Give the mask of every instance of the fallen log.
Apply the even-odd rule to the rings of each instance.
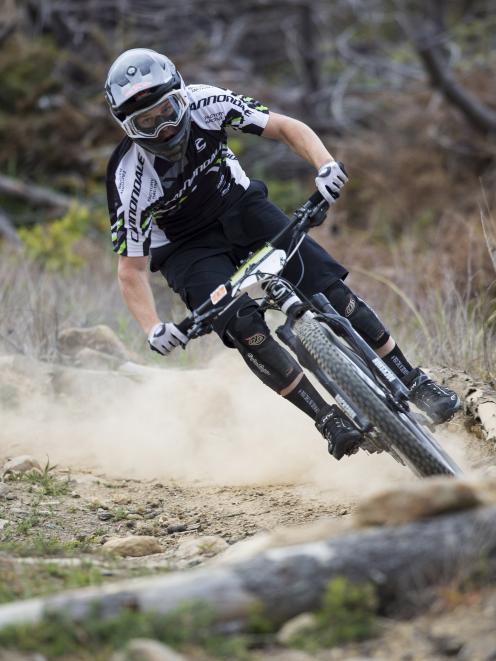
[[[360,530],[320,542],[267,550],[256,557],[236,564],[195,569],[184,572],[124,581],[97,588],[85,588],[61,593],[55,596],[28,600],[0,606],[0,628],[13,624],[36,623],[47,613],[63,614],[76,621],[85,619],[97,603],[103,618],[115,616],[123,609],[130,608],[136,611],[170,613],[186,602],[207,602],[211,608],[216,621],[232,630],[242,630],[247,624],[255,606],[262,606],[267,617],[275,624],[279,624],[300,613],[318,608],[322,595],[331,579],[340,576],[357,583],[371,583],[376,586],[382,610],[405,606],[406,601],[419,606],[421,596],[428,595],[433,587],[470,574],[481,567],[482,560],[489,576],[496,568],[496,506],[479,508],[396,527]]]
[[[21,198],[33,204],[38,204],[63,210],[67,210],[70,206],[72,201],[70,197],[44,187],[24,182],[20,180],[0,174],[0,194],[3,194]]]

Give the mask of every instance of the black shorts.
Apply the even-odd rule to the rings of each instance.
[[[181,243],[173,243],[152,250],[151,271],[160,270],[173,290],[180,295],[187,307],[191,310],[203,303],[218,285],[228,280],[242,260],[272,238],[290,222],[285,214],[267,199],[267,188],[262,181],[252,180],[246,192],[236,204],[216,220],[207,230]],[[324,290],[336,280],[345,278],[348,271],[328,254],[323,248],[310,237],[306,236],[299,249],[299,256],[295,255],[285,268],[282,275],[296,286],[307,296]],[[225,325],[241,307],[256,305],[246,295],[226,312],[225,319],[215,328],[222,338]]]

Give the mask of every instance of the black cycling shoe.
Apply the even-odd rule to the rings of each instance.
[[[327,405],[320,410],[315,425],[328,443],[328,452],[339,461],[345,454],[349,455],[354,454],[358,449],[362,434],[339,408],[337,405]]]
[[[457,394],[452,390],[441,386],[428,377],[420,368],[415,368],[402,378],[403,383],[410,389],[410,401],[416,406],[430,417],[435,424],[440,424],[449,421],[461,407],[461,401]]]

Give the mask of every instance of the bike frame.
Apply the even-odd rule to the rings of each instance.
[[[258,290],[262,300],[261,309],[277,309],[286,314],[286,322],[276,330],[276,334],[296,355],[303,367],[308,366],[314,374],[360,431],[367,433],[373,429],[367,417],[357,410],[353,403],[315,363],[308,353],[299,342],[292,329],[296,320],[305,315],[309,315],[323,322],[333,335],[332,341],[346,353],[345,345],[337,338],[343,338],[362,360],[363,364],[357,368],[370,387],[396,411],[409,412],[408,389],[356,332],[349,321],[338,313],[323,294],[319,293],[305,301],[296,293],[296,288],[279,275],[294,254],[309,228],[320,225],[325,218],[328,206],[319,193],[315,193],[304,205],[297,210],[289,224],[270,241],[244,261],[227,282],[219,285],[210,295],[208,299],[177,325],[189,340],[211,332],[213,320],[227,311],[240,295]],[[289,254],[277,246],[291,236]],[[348,350],[348,359],[352,352]],[[351,359],[356,362],[357,356]]]

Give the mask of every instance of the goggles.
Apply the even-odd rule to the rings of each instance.
[[[156,138],[165,127],[175,128],[179,125],[183,117],[188,106],[188,102],[185,93],[180,89],[168,92],[152,105],[141,109],[131,114],[121,123],[127,135],[131,138]],[[174,131],[170,133],[173,135]]]

